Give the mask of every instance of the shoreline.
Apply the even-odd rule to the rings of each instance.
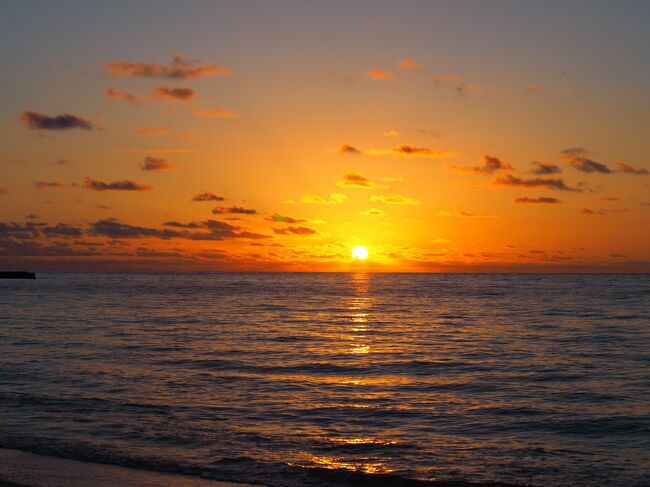
[[[110,464],[89,462],[42,455],[14,449],[0,448],[0,487],[85,487],[89,485],[96,487],[266,487],[262,484],[216,480],[193,475],[155,471]],[[323,486],[346,485],[346,486],[385,487],[396,485],[409,487],[534,487],[528,484],[516,484],[500,482],[472,482],[460,480],[420,480],[396,477],[389,474],[370,477],[365,473],[350,471],[345,473],[335,470],[322,472],[320,480]],[[318,481],[311,480],[309,485],[319,485]]]
[[[116,465],[81,461],[41,455],[20,450],[0,448],[0,487],[82,487],[90,485],[94,487],[111,487],[115,486],[126,487],[265,487],[260,485],[207,479],[196,476],[140,469]]]

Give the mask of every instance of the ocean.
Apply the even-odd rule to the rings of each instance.
[[[60,457],[282,487],[372,482],[374,478],[396,483],[399,479],[497,481],[540,486],[650,486],[650,275],[573,275],[262,273],[41,273],[35,281],[0,280],[0,447]]]

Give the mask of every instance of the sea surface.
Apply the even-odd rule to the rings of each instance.
[[[540,486],[650,486],[650,275],[313,274],[241,273],[133,274],[41,273],[35,281],[0,280],[0,446],[54,456],[278,486],[329,485],[372,480],[378,472],[403,478],[433,480],[499,481]]]

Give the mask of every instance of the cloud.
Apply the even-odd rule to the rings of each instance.
[[[464,172],[471,172],[485,174],[492,174],[496,171],[501,170],[514,170],[514,168],[511,164],[496,157],[491,156],[487,154],[482,155],[483,161],[482,166],[469,167],[465,166],[451,166],[455,169]]]
[[[305,221],[304,219],[298,219],[284,215],[279,214],[275,213],[267,220],[275,222],[287,223],[292,224],[301,223]]]
[[[390,129],[382,133],[382,136],[387,137],[395,137],[400,135],[398,131],[394,129]]]
[[[370,198],[371,201],[376,202],[380,202],[385,204],[394,205],[418,205],[422,203],[417,199],[412,197],[399,195],[372,195]]]
[[[417,131],[418,135],[430,136],[436,138],[438,138],[442,135],[439,131],[431,129],[418,129]]]
[[[374,187],[374,182],[359,172],[357,171],[350,171],[344,174],[343,174],[341,178],[337,183],[338,187],[351,188],[357,188],[370,189]]]
[[[230,76],[230,71],[226,68],[216,64],[207,64],[197,60],[190,60],[186,57],[182,55],[177,55],[172,58],[171,64],[165,64],[123,61],[116,61],[110,62],[105,65],[105,72],[111,75],[121,77],[139,77],[163,79],[171,79],[182,80],[210,76]]]
[[[36,181],[38,182],[34,182],[34,186],[38,189],[40,190],[45,189],[56,188],[60,188],[65,187],[65,184],[60,182]]]
[[[269,238],[269,236],[246,231],[241,227],[214,220],[208,220],[197,222],[182,223],[178,222],[167,222],[163,225],[182,229],[162,229],[124,224],[113,218],[109,218],[92,223],[90,227],[90,235],[103,236],[114,238],[134,238],[151,237],[164,239],[179,238],[194,240],[222,240],[232,238],[257,239]],[[200,229],[208,231],[196,232],[190,232],[189,229]]]
[[[533,94],[541,94],[545,91],[540,86],[534,85],[529,85],[525,87],[525,91],[528,93]]]
[[[151,98],[156,99],[162,100],[181,101],[183,102],[192,100],[195,96],[195,92],[190,88],[172,88],[163,85],[156,88],[151,94]]]
[[[533,198],[525,197],[521,197],[514,200],[515,203],[522,203],[545,204],[557,204],[561,203],[561,200],[551,197],[545,197]]]
[[[280,235],[311,235],[319,233],[314,229],[307,227],[298,226],[297,227],[290,226],[286,228],[279,228],[281,229],[273,228],[273,232]]]
[[[316,194],[307,194],[302,196],[300,202],[307,204],[337,204],[342,203],[348,198],[344,195],[339,193],[331,193],[329,199],[328,199]]]
[[[587,157],[588,153],[584,148],[569,148],[561,151],[561,158],[574,168],[582,172],[590,173],[595,172],[603,174],[609,174],[613,172],[609,167],[602,163],[592,160]]]
[[[349,154],[353,154],[358,155],[363,153],[360,150],[353,146],[348,144],[342,144],[338,150],[339,153]]]
[[[399,61],[399,68],[403,70],[404,71],[412,72],[416,72],[421,71],[421,65],[412,60],[413,59],[404,58]]]
[[[368,77],[375,80],[393,80],[396,78],[392,72],[383,70],[375,68],[368,71],[367,74]]]
[[[253,215],[258,213],[255,209],[249,209],[242,207],[236,206],[228,207],[220,206],[216,206],[212,211],[213,214],[234,214]]]
[[[128,92],[120,91],[113,87],[109,87],[105,93],[108,98],[112,100],[118,101],[122,101],[133,104],[139,104],[140,102],[139,98],[135,94]]]
[[[69,161],[68,161],[64,159],[59,159],[51,162],[53,163],[51,164],[60,165],[58,166],[69,164]]]
[[[224,108],[217,107],[210,109],[206,110],[197,108],[192,109],[192,113],[198,118],[234,118],[239,116],[237,112]]]
[[[385,214],[386,213],[382,210],[374,207],[367,210],[358,212],[363,216],[384,216]]]
[[[543,178],[539,177],[530,179],[525,179],[514,176],[510,174],[506,174],[495,179],[493,184],[503,186],[507,186],[531,188],[541,188],[553,190],[559,190],[577,192],[581,192],[580,189],[567,186],[562,179],[556,178]]]
[[[146,136],[159,135],[167,133],[171,130],[169,126],[163,126],[161,127],[139,127],[134,130],[134,134],[140,136]]]
[[[398,155],[408,157],[442,158],[453,158],[457,156],[453,151],[445,150],[436,150],[429,148],[416,146],[408,144],[403,144],[387,150],[383,149],[379,150],[373,150],[366,152],[371,155]]]
[[[82,180],[82,186],[88,189],[96,191],[116,190],[127,191],[148,191],[154,189],[150,186],[142,185],[138,183],[128,180],[117,181],[109,183],[95,180],[87,176]]]
[[[532,172],[533,174],[542,175],[557,174],[562,172],[561,168],[558,166],[550,163],[546,163],[537,161],[535,161],[531,164],[533,164],[534,168]]]
[[[482,95],[486,93],[485,89],[479,85],[469,84],[460,77],[455,75],[444,74],[433,77],[434,85],[441,86],[447,86],[452,88],[459,96],[463,97],[467,95]]]
[[[604,216],[606,215],[606,213],[602,211],[595,211],[587,208],[583,208],[582,210],[581,208],[581,213],[585,215],[591,216],[595,215]]]
[[[159,158],[150,156],[146,156],[144,160],[140,165],[140,169],[143,171],[169,171],[175,169],[175,165],[163,158]]]
[[[225,197],[217,195],[213,193],[209,192],[202,192],[204,193],[199,193],[193,196],[191,200],[192,201],[196,202],[213,201],[225,201]]]
[[[41,231],[49,237],[78,237],[82,236],[83,232],[82,228],[67,224],[63,223],[59,223],[55,226],[42,227]]]
[[[26,125],[29,129],[36,130],[67,130],[76,128],[86,130],[91,130],[94,126],[88,121],[78,116],[66,113],[53,116],[49,116],[41,113],[30,111],[25,111],[21,116],[19,120]]]
[[[0,195],[4,195],[8,194],[7,190],[5,189],[7,188],[1,187],[0,188]]]
[[[637,175],[646,175],[650,174],[650,172],[644,168],[639,168],[637,169],[627,164],[621,162],[617,162],[616,165],[618,172]]]

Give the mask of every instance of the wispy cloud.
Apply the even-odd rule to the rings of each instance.
[[[115,101],[122,101],[133,104],[138,104],[142,101],[134,94],[130,92],[122,91],[112,87],[109,87],[105,93],[108,98]]]
[[[363,216],[384,216],[385,212],[381,209],[373,207],[367,210],[363,210],[358,213]]]
[[[301,197],[301,203],[310,204],[339,204],[344,202],[347,198],[346,196],[340,193],[331,193],[329,198],[326,198],[317,194],[306,194]]]
[[[611,169],[604,164],[588,158],[589,152],[583,148],[577,147],[575,148],[568,148],[562,151],[561,152],[561,158],[574,168],[582,172],[593,173],[609,174],[613,172]]]
[[[59,188],[65,187],[65,184],[60,182],[38,181],[37,181],[33,183],[35,187],[40,190],[46,189]]]
[[[385,204],[394,205],[418,205],[422,202],[415,198],[407,196],[397,195],[372,195],[370,198],[371,201],[376,202],[380,202]]]
[[[485,153],[482,157],[482,165],[473,167],[463,166],[450,166],[454,169],[463,172],[470,172],[482,174],[492,174],[499,170],[514,170],[514,167],[509,163],[497,157],[491,156]]]
[[[406,157],[414,157],[433,158],[444,159],[453,158],[457,156],[455,152],[447,150],[440,150],[407,144],[404,144],[388,149],[369,150],[365,153],[372,155],[398,155]]]
[[[196,194],[192,197],[192,201],[196,202],[213,201],[225,201],[225,197],[217,195],[211,192],[205,192]]]
[[[495,179],[493,184],[500,186],[505,186],[531,188],[541,188],[553,190],[559,190],[575,192],[581,192],[580,188],[574,188],[566,185],[562,179],[558,178],[541,178],[541,177],[526,179],[514,176],[510,174],[506,174]]]
[[[270,221],[282,223],[286,223],[293,224],[305,222],[305,220],[303,219],[299,219],[288,216],[275,213],[269,218],[267,219]]]
[[[32,111],[26,111],[21,116],[19,120],[26,125],[29,129],[36,130],[63,130],[76,129],[91,130],[93,126],[90,121],[78,116],[67,113],[51,116]]]
[[[175,165],[163,158],[148,156],[144,158],[144,161],[140,165],[140,169],[144,171],[170,171],[175,169]]]
[[[542,204],[557,204],[561,203],[561,200],[551,197],[540,197],[536,198],[524,197],[519,197],[514,200],[515,203],[519,203]]]
[[[368,77],[375,80],[393,80],[396,78],[392,72],[375,68],[368,71],[367,74]]]
[[[239,116],[237,112],[229,109],[219,107],[215,107],[211,109],[203,109],[195,108],[191,110],[194,116],[198,118],[235,118]]]
[[[416,72],[421,71],[422,68],[420,64],[417,63],[411,59],[407,58],[405,58],[400,60],[398,64],[400,69],[404,71],[411,72]]]
[[[650,172],[644,168],[635,168],[627,164],[621,162],[617,162],[616,165],[618,172],[629,174],[638,175],[646,175],[650,174]]]
[[[360,150],[353,146],[349,144],[342,144],[338,150],[339,153],[348,154],[359,155],[363,153]]]
[[[455,91],[457,95],[463,97],[467,95],[482,95],[486,93],[486,89],[479,85],[475,84],[470,84],[460,77],[456,75],[443,74],[434,77],[433,81],[435,85],[443,87],[450,87]]]
[[[191,60],[182,55],[177,55],[172,58],[172,62],[168,64],[138,62],[122,61],[116,61],[110,62],[105,65],[105,72],[111,75],[121,77],[138,77],[181,80],[211,76],[230,76],[230,71],[226,68],[216,64],[204,63],[198,60]]]
[[[162,100],[177,101],[184,102],[192,100],[195,96],[195,92],[190,88],[172,88],[163,85],[156,88],[151,94],[151,99]]]
[[[156,127],[139,127],[134,130],[134,134],[140,136],[146,136],[161,135],[169,132],[170,128],[167,124],[166,126]]]
[[[258,213],[255,209],[250,209],[239,206],[223,207],[225,206],[218,206],[212,209],[212,214],[232,214],[249,215],[253,215]]]
[[[543,175],[557,174],[562,172],[561,168],[558,166],[550,163],[535,161],[531,164],[533,164],[532,174]]]
[[[104,182],[92,179],[91,177],[85,177],[82,182],[82,186],[87,189],[98,191],[118,190],[119,191],[149,191],[153,189],[151,186],[143,185],[133,181],[125,180],[110,182]]]
[[[369,178],[357,171],[349,171],[341,176],[341,179],[337,183],[338,187],[351,188],[355,188],[370,189],[374,187],[374,182]]]
[[[530,94],[533,94],[538,95],[543,93],[544,91],[542,87],[535,85],[529,85],[525,87],[525,91]]]
[[[284,228],[273,228],[273,232],[280,235],[313,235],[319,233],[315,229],[307,227],[300,226],[296,227],[291,226]]]

